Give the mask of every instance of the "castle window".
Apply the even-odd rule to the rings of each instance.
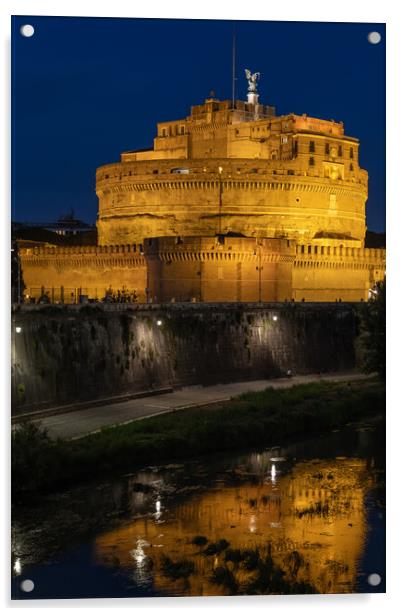
[[[311,254],[311,248],[312,248],[310,244],[308,247],[308,254]]]
[[[325,143],[325,154],[328,155],[330,154],[330,147],[329,143]]]
[[[166,137],[167,135],[167,131],[166,127],[163,127],[161,130],[161,135],[162,137]]]
[[[350,147],[350,159],[353,159],[354,157],[354,152],[353,147]]]
[[[170,173],[175,174],[188,174],[190,169],[182,167],[177,167],[179,168],[172,168],[170,171]]]
[[[349,168],[353,173],[354,169],[353,162],[352,164],[351,162]]]
[[[293,143],[293,154],[294,158],[296,158],[298,154],[298,140],[295,140]]]
[[[342,147],[340,144],[338,147],[338,157],[342,157],[343,153],[342,151]]]
[[[158,174],[158,170],[155,170],[154,168],[153,173],[154,174]]]
[[[315,165],[315,161],[314,157],[310,157],[309,160],[309,166],[313,166]]]
[[[310,141],[309,146],[309,152],[315,152],[315,143],[314,141]]]
[[[287,172],[288,175],[294,175],[294,170],[289,169]]]
[[[281,136],[281,140],[282,144],[287,144],[288,140],[288,138],[285,134],[285,136]]]

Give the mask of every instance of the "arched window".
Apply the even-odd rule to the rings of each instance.
[[[188,174],[189,172],[189,168],[181,167],[175,167],[177,168],[172,168],[170,171],[170,173],[175,174]]]

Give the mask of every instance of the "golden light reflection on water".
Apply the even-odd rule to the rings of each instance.
[[[206,595],[229,594],[225,588],[214,583],[210,580],[213,569],[224,564],[224,551],[217,555],[206,556],[191,541],[196,536],[206,536],[211,543],[225,538],[233,549],[264,548],[271,542],[273,559],[286,573],[289,579],[309,582],[321,593],[335,593],[354,592],[358,563],[363,551],[366,534],[364,499],[371,482],[365,461],[360,459],[337,459],[304,462],[296,464],[286,473],[281,473],[281,461],[268,466],[256,483],[241,467],[236,471],[242,480],[239,485],[227,485],[224,480],[216,481],[213,488],[206,488],[187,496],[186,500],[167,500],[167,509],[161,496],[156,497],[153,511],[114,530],[98,536],[95,543],[95,556],[98,563],[130,569],[137,584],[152,584],[159,594],[180,595]],[[174,561],[185,558],[194,562],[195,572],[186,579],[173,580],[162,574],[161,560],[164,554]],[[234,567],[234,574],[240,575],[240,571]]]

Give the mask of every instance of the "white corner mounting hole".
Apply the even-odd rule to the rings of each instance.
[[[25,24],[21,26],[20,31],[21,35],[24,37],[29,38],[33,36],[35,31],[34,27],[30,24]]]
[[[369,42],[370,43],[374,45],[380,43],[381,39],[381,35],[380,33],[376,31],[373,31],[368,34],[367,38]]]
[[[29,579],[26,579],[22,581],[20,586],[22,591],[28,593],[33,591],[34,587],[35,586],[33,581]]]

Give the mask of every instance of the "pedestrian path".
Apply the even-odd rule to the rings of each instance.
[[[356,380],[368,378],[366,374],[354,373],[337,373],[321,375],[309,375],[287,378],[241,382],[214,385],[205,387],[199,386],[183,388],[175,391],[150,397],[133,399],[101,406],[97,406],[47,417],[36,421],[48,430],[50,436],[66,439],[79,438],[88,434],[96,432],[107,426],[118,425],[161,414],[193,407],[202,406],[229,399],[248,391],[253,392],[264,390],[268,387],[283,388],[305,383],[316,382],[323,380],[335,382]]]

